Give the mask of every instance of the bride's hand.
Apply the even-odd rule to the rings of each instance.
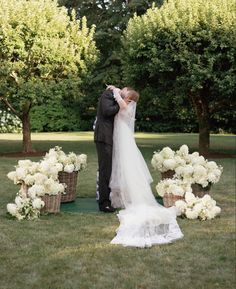
[[[107,85],[107,89],[112,91],[116,89],[119,89],[113,85]]]

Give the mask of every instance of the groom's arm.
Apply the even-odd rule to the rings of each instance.
[[[113,93],[110,91],[106,90],[102,95],[101,97],[101,101],[102,113],[103,115],[108,117],[117,114],[119,110],[119,106],[115,100],[114,101]]]

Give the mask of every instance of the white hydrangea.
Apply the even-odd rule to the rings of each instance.
[[[29,174],[25,177],[24,182],[25,184],[29,186],[33,185],[35,181],[35,177],[33,175]]]
[[[191,161],[193,165],[202,165],[202,166],[206,165],[206,161],[204,157],[202,156],[198,156],[194,158],[191,158]]]
[[[178,155],[183,156],[187,156],[189,154],[189,150],[188,146],[184,144],[184,145],[181,146],[177,152]]]
[[[12,203],[8,203],[10,204],[7,204],[7,210],[12,216],[16,216],[17,212],[17,205]]]
[[[29,187],[28,192],[29,195],[33,198],[37,196],[42,196],[46,193],[45,186],[46,185],[40,184],[34,184],[33,186]]]
[[[46,175],[42,173],[39,172],[37,173],[34,175],[33,176],[35,181],[36,182],[34,183],[39,185],[45,183],[45,182],[48,178],[47,175]]]
[[[187,208],[185,212],[187,218],[190,219],[197,219],[198,218],[198,214],[194,209],[188,208]]]
[[[177,214],[178,216],[182,215],[185,211],[187,207],[187,205],[185,201],[181,200],[177,200],[175,203],[176,208],[177,210]]]
[[[192,206],[197,202],[197,198],[195,196],[192,192],[186,192],[185,197],[185,199],[188,205],[189,206],[191,207]]]
[[[18,184],[18,181],[16,171],[12,171],[8,173],[7,176],[8,178],[14,182],[14,184]]]
[[[197,214],[198,215],[199,215],[201,211],[202,211],[204,207],[202,203],[197,201],[194,206],[193,209]]]
[[[176,159],[167,159],[163,161],[163,166],[168,170],[173,170],[175,169],[177,164],[175,160]]]
[[[41,198],[35,198],[34,200],[33,198],[32,204],[33,208],[37,209],[41,210],[40,209],[44,207],[45,204],[44,201],[41,200]]]
[[[63,152],[61,147],[57,146],[49,150],[49,152],[45,155],[44,160],[45,160],[50,164],[52,164],[58,171],[64,171],[70,173],[74,171],[79,171],[83,170],[86,166],[87,162],[87,155],[83,154],[77,155],[73,152],[69,152],[71,153],[67,154]],[[52,172],[52,171],[48,170],[50,175],[55,175],[57,174]]]
[[[175,152],[168,147],[164,147],[160,152],[154,152],[153,159],[152,157],[151,163],[154,168],[162,172],[165,172],[169,170],[174,170],[177,165],[177,163],[175,160]]]
[[[168,159],[170,159],[174,157],[175,156],[175,152],[170,148],[168,147],[164,147],[160,153],[162,154],[163,158]]]
[[[27,169],[23,167],[17,167],[16,170],[16,178],[19,180],[24,180],[27,175]]]
[[[186,160],[180,156],[176,155],[175,158],[176,164],[177,162],[177,167],[180,166],[185,166],[186,164]]]
[[[190,184],[186,183],[181,180],[177,179],[164,179],[157,184],[156,189],[158,194],[162,197],[166,194],[172,194],[178,196],[183,196],[186,192],[191,191],[192,191]]]
[[[189,219],[195,219],[199,218],[201,220],[207,220],[212,219],[219,215],[221,211],[220,207],[216,206],[216,201],[212,199],[210,195],[207,194],[201,198],[197,197],[190,193],[186,193],[185,195],[185,199],[180,201],[176,201],[175,203],[176,209],[179,215],[184,215]]]
[[[15,201],[16,205],[18,208],[22,208],[23,206],[23,200],[20,196],[16,196]]]
[[[68,173],[72,173],[75,169],[75,166],[72,164],[67,164],[66,166],[65,164],[64,171]]]

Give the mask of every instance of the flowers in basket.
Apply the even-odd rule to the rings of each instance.
[[[155,152],[151,162],[154,169],[157,169],[162,172],[165,172],[172,169],[175,173],[174,177],[181,179],[186,183],[197,184],[201,185],[202,187],[206,187],[209,185],[214,184],[218,182],[221,176],[223,169],[222,167],[217,165],[214,161],[210,161],[206,160],[203,156],[200,156],[198,152],[190,153],[187,145],[183,145],[176,151],[174,151],[168,147],[163,148],[160,152]]]
[[[87,155],[83,154],[77,155],[75,153],[71,152],[68,154],[62,151],[62,148],[58,146],[55,147],[49,150],[49,152],[45,154],[44,160],[51,164],[53,164],[58,167],[60,168],[59,171],[63,171],[69,173],[71,173],[75,171],[81,171],[86,168],[87,164]]]
[[[45,195],[56,195],[65,191],[65,185],[58,182],[58,173],[62,166],[55,165],[45,160],[38,162],[33,162],[29,160],[20,160],[17,165],[15,171],[9,172],[7,176],[16,184],[20,184],[21,188],[19,191],[15,200],[15,204],[8,204],[7,209],[10,214],[20,220],[23,219],[33,219],[38,217],[40,213],[40,209],[44,206],[44,202],[39,198]]]
[[[218,166],[214,161],[210,161],[206,160],[203,156],[200,156],[198,152],[194,152],[194,153],[188,155],[188,158],[185,165],[180,165],[176,167],[175,171],[175,175],[180,178],[193,184],[195,184],[193,183],[199,184],[203,187],[207,187],[209,185],[214,184],[218,182],[221,176],[223,170],[222,166]]]
[[[56,146],[56,147],[49,150],[49,151],[42,160],[38,162],[34,162],[30,160],[20,160],[15,168],[15,171],[9,172],[7,176],[16,184],[20,184],[21,188],[18,193],[15,199],[15,203],[9,204],[7,205],[7,209],[10,214],[20,220],[23,219],[32,219],[37,218],[40,214],[42,207],[44,211],[55,212],[58,210],[59,194],[63,193],[64,195],[67,186],[64,181],[60,181],[59,173],[64,172],[69,173],[81,171],[86,167],[87,161],[87,157],[85,154],[77,155],[74,153],[65,154],[60,147]]]
[[[23,190],[20,190],[17,195],[15,199],[15,203],[11,203],[7,204],[7,209],[8,213],[19,220],[28,219],[26,220],[31,220],[35,219],[39,217],[41,208],[43,208],[44,204],[44,201],[40,200],[42,199],[38,197],[31,198],[33,197],[27,197]]]
[[[151,163],[153,167],[161,172],[165,172],[169,170],[175,170],[176,166],[177,168],[177,163],[175,159],[175,153],[171,148],[167,147],[165,147],[159,152],[154,152],[153,159],[152,157]]]
[[[190,184],[180,179],[164,179],[157,184],[156,189],[158,194],[162,197],[164,197],[165,194],[172,194],[176,196],[185,196],[183,195],[187,192],[192,192],[192,189]]]
[[[205,220],[212,219],[219,215],[221,211],[220,207],[216,206],[216,201],[211,198],[208,194],[205,195],[201,198],[195,196],[190,192],[186,192],[184,200],[179,200],[175,202],[175,207],[176,205],[178,215],[180,215],[184,216],[189,219],[196,219]]]

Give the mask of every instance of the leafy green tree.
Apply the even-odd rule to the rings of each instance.
[[[58,6],[57,1],[33,0],[0,0],[0,94],[1,101],[16,115],[21,119],[23,128],[23,151],[28,152],[32,151],[30,120],[30,111],[32,107],[43,103],[48,99],[62,98],[67,93],[71,99],[82,95],[81,88],[82,84],[89,75],[98,57],[98,52],[93,39],[94,35],[94,26],[90,30],[87,26],[86,18],[77,20],[73,11],[69,17],[68,12],[66,8]]]
[[[96,31],[94,37],[97,46],[100,52],[100,60],[97,64],[91,76],[88,80],[85,90],[86,96],[80,99],[82,113],[88,125],[86,127],[87,129],[91,129],[91,124],[96,112],[94,108],[89,115],[84,115],[82,108],[86,106],[96,108],[98,97],[104,89],[106,84],[112,83],[118,86],[125,85],[122,78],[121,57],[120,53],[122,45],[121,44],[121,36],[127,25],[128,21],[134,14],[141,15],[145,13],[147,9],[151,7],[153,2],[160,6],[164,0],[133,0],[129,1],[125,0],[59,0],[59,3],[67,7],[70,12],[72,8],[76,10],[78,19],[84,16],[88,19],[88,25],[96,24]]]
[[[235,107],[236,81],[236,64],[235,60],[236,46],[236,2],[232,0],[168,0],[159,8],[154,7],[141,17],[135,16],[130,20],[123,39],[123,60],[125,80],[142,91],[148,90],[153,92],[156,97],[153,101],[160,104],[168,98],[172,101],[170,112],[189,99],[196,111],[199,127],[199,151],[205,154],[209,152],[211,120],[214,115],[223,113],[227,110],[231,110]]]

